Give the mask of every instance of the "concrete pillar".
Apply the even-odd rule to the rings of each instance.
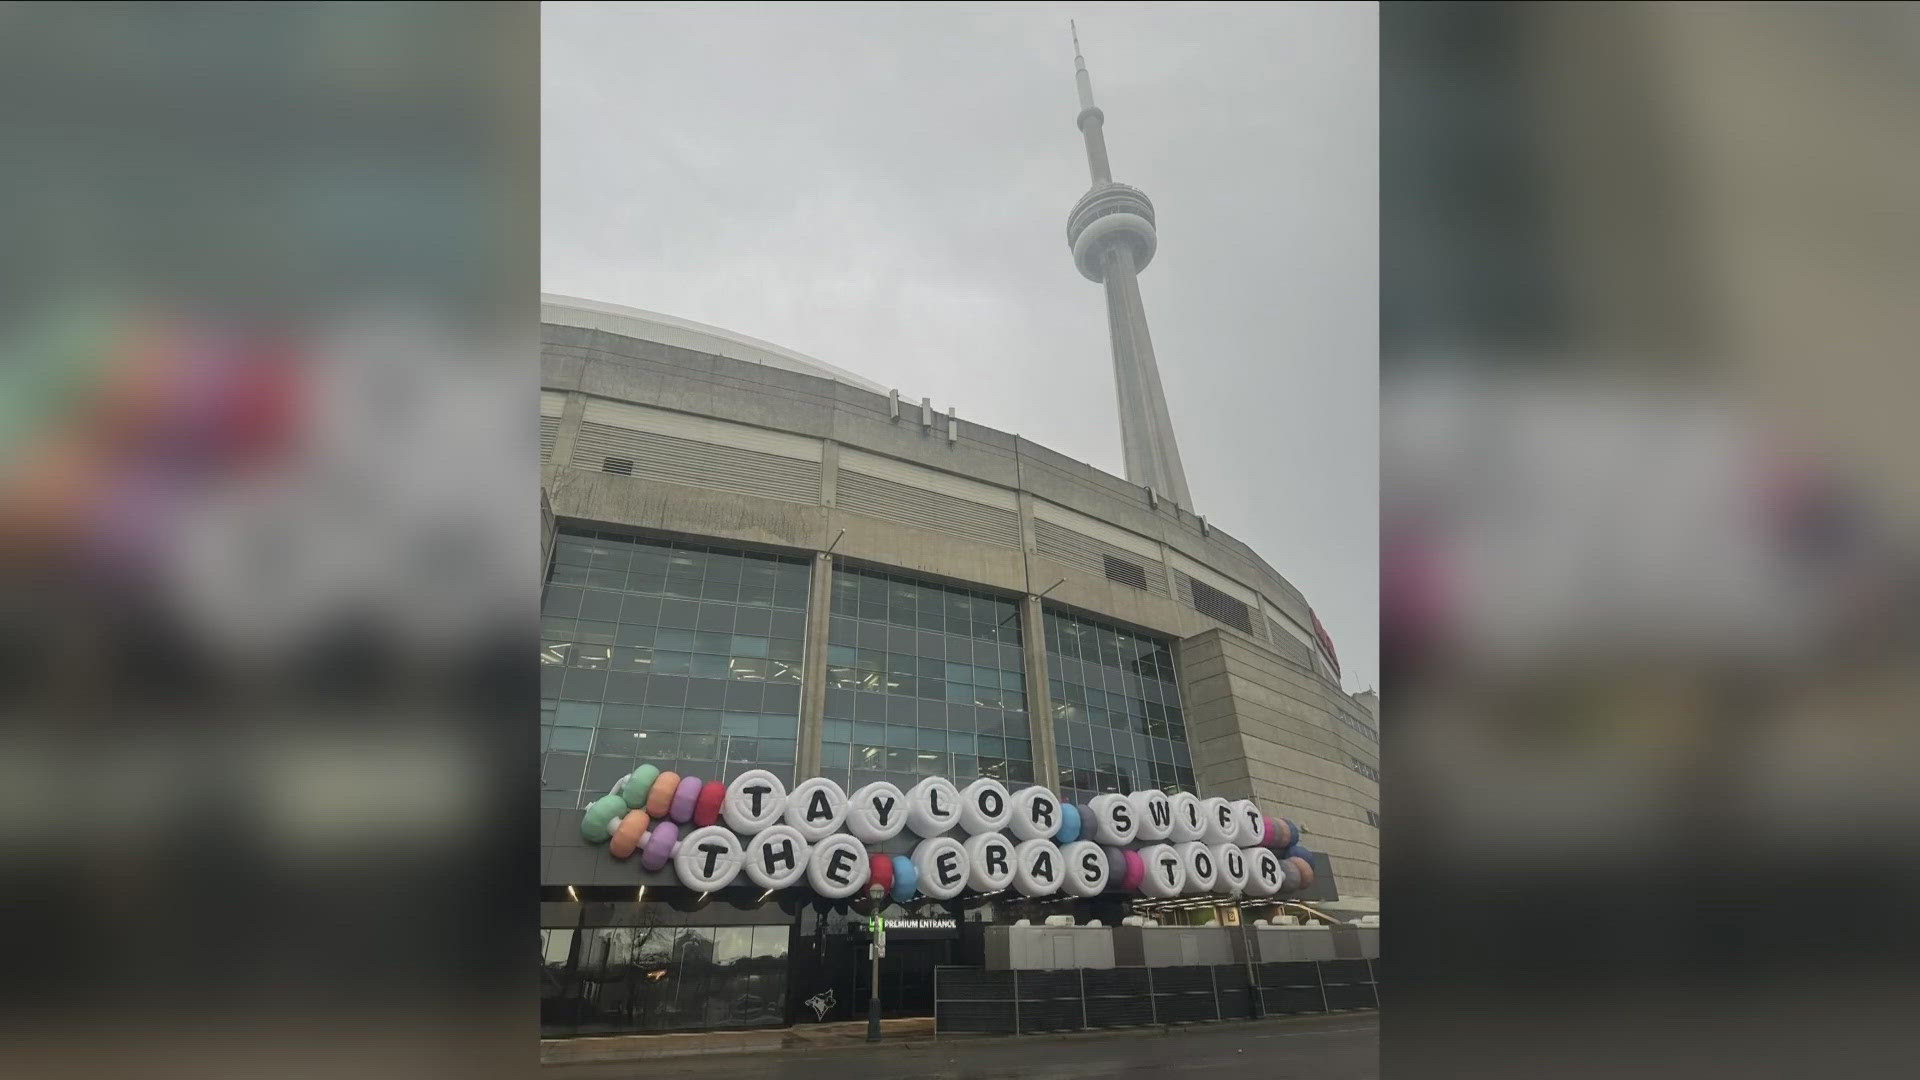
[[[822,454],[822,480],[821,505],[832,509],[837,503],[838,444],[832,440],[827,440],[823,443]]]
[[[819,774],[826,686],[829,624],[831,613],[833,557],[823,552],[815,554],[807,610],[806,634],[803,646],[802,694],[796,746],[795,781]]]
[[[541,526],[541,559],[539,569],[540,589],[544,589],[547,578],[552,562],[552,555],[557,536],[557,522],[546,487],[543,481],[540,492]]]
[[[570,391],[566,397],[548,464],[562,468],[570,466],[576,440],[583,419],[585,399],[584,395]]]
[[[1058,791],[1058,762],[1055,748],[1050,693],[1047,670],[1042,602],[1039,596],[1030,593],[1021,600],[1020,610],[1027,691],[1027,699],[1035,776],[1035,782],[1050,790]]]

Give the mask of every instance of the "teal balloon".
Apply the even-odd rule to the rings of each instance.
[[[610,825],[614,819],[624,816],[630,809],[621,796],[610,794],[599,798],[584,811],[580,829],[583,839],[593,843],[606,843],[610,837]]]
[[[621,794],[630,808],[643,808],[647,802],[650,791],[660,774],[659,768],[652,764],[642,764],[630,774],[621,790]]]

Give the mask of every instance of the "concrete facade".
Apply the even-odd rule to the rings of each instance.
[[[1367,710],[1341,690],[1330,659],[1313,640],[1313,616],[1303,595],[1247,547],[1166,498],[1009,433],[921,412],[920,406],[879,394],[842,380],[698,350],[566,323],[565,307],[550,297],[542,351],[542,389],[565,399],[542,473],[543,493],[557,522],[811,556],[816,559],[795,763],[804,774],[818,762],[826,656],[822,634],[829,569],[839,564],[905,573],[1020,599],[1028,653],[1029,714],[1037,781],[1053,788],[1055,744],[1039,618],[1043,603],[1173,640],[1188,713],[1188,739],[1200,794],[1253,798],[1305,826],[1307,845],[1333,859],[1344,895],[1378,897],[1377,727]],[[805,487],[749,493],[692,477],[670,480],[643,455],[622,462],[632,473],[605,470],[580,440],[590,407],[630,407],[683,424],[717,422],[713,460],[746,453],[723,443],[770,439],[804,466]],[[1042,551],[1041,525],[1060,520],[1075,524],[1060,534],[1120,552],[1146,569],[1150,589],[1113,579],[1072,555]],[[865,473],[907,469],[922,487],[899,486],[913,502],[849,505],[854,465]],[[549,828],[544,882],[592,882],[591,860],[559,852],[580,844]],[[1245,603],[1246,629],[1224,623],[1196,608],[1183,578]],[[952,528],[929,517],[952,505],[981,521]]]
[[[1218,627],[1182,641],[1179,660],[1186,694],[1189,737],[1196,766],[1208,794],[1251,799],[1309,828],[1308,847],[1337,858],[1343,891],[1377,898],[1379,871],[1378,829],[1377,733],[1359,703],[1288,664],[1275,662],[1270,651]]]

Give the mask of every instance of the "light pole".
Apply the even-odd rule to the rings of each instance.
[[[869,887],[868,894],[872,904],[872,914],[870,918],[870,955],[872,967],[871,974],[867,1042],[878,1042],[881,1038],[881,1005],[879,983],[879,963],[884,945],[884,922],[880,913],[880,904],[886,890],[877,883]]]
[[[1244,897],[1239,894],[1235,894],[1243,955],[1245,959],[1249,982],[1250,1002],[1257,1018],[1265,1018],[1264,997],[1254,960],[1254,952],[1257,947],[1257,935],[1249,939],[1249,916]]]

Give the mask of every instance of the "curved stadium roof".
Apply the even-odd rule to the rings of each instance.
[[[542,293],[541,322],[603,331],[646,340],[829,379],[884,396],[890,392],[885,386],[825,362],[776,345],[724,329],[642,309],[550,293]]]

